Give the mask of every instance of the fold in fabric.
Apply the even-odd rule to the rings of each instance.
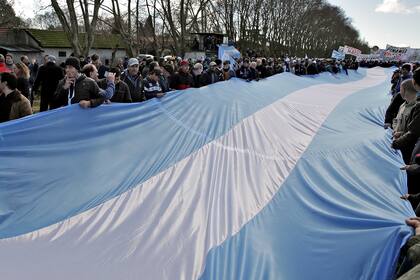
[[[76,106],[1,125],[0,154],[2,160],[0,166],[0,273],[7,279],[100,279],[273,279],[338,279],[381,279],[390,275],[399,247],[412,231],[404,225],[404,218],[413,214],[409,205],[399,200],[405,176],[399,170],[398,155],[389,149],[389,140],[379,126],[390,72],[377,68],[350,74],[350,78],[325,74],[313,78],[300,78],[285,73],[257,83],[247,83],[237,80],[216,84],[208,87],[173,93],[161,100],[154,99],[143,104],[102,106],[94,110],[83,111]]]

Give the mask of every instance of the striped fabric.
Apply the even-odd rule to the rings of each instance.
[[[390,147],[390,138],[381,127],[391,72],[380,68],[350,72],[350,77],[325,73],[314,77],[299,77],[286,73],[258,82],[248,83],[235,79],[201,88],[171,93],[160,99],[152,99],[141,104],[116,104],[85,110],[72,106],[0,125],[0,276],[5,279],[345,279],[386,279],[390,277],[400,248],[413,232],[403,221],[414,214],[408,203],[398,199],[406,190],[405,174],[399,170],[402,160]]]

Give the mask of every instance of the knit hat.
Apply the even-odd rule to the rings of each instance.
[[[52,55],[48,55],[47,59],[49,63],[50,62],[54,62],[55,64],[56,60],[56,57]]]
[[[75,57],[68,57],[65,62],[65,66],[72,66],[78,70],[76,71],[80,71],[80,63],[79,59],[78,59]]]

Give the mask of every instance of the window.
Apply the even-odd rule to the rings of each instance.
[[[59,57],[66,57],[66,51],[59,51],[58,54]]]

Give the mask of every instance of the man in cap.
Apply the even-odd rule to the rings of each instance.
[[[171,88],[179,90],[182,90],[187,89],[193,86],[193,78],[192,76],[189,72],[189,62],[186,60],[182,60],[179,65],[179,67],[178,72],[175,73],[170,80],[171,80]]]
[[[130,58],[128,61],[127,65],[127,69],[122,73],[121,77],[121,81],[125,82],[129,87],[132,100],[132,102],[141,102],[145,100],[145,97],[141,87],[142,77],[139,70],[139,63],[138,59],[134,58]]]
[[[58,84],[55,96],[58,106],[65,106],[77,103],[83,108],[91,108],[96,107],[100,105],[104,102],[105,98],[100,94],[100,90],[97,84],[93,79],[87,78],[84,74],[80,74],[80,62],[77,58],[73,57],[68,57],[65,62],[65,70],[66,74],[64,78]]]
[[[47,109],[52,109],[56,107],[54,104],[54,94],[57,88],[59,82],[64,76],[63,71],[56,63],[56,59],[54,55],[50,55],[46,57],[46,64],[39,68],[38,73],[34,82],[32,89],[33,93],[37,91],[40,86],[41,90],[40,94],[41,96],[40,105],[40,112],[49,110]]]

